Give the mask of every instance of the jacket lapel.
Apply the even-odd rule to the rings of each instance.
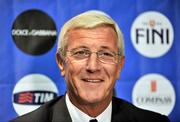
[[[118,99],[113,97],[112,102],[112,117],[111,121],[114,122],[121,122],[119,121],[125,122],[129,122],[132,120],[129,120],[129,116],[131,115],[127,115],[131,113],[127,113],[126,108],[125,110],[126,107],[124,106],[126,106],[121,99]]]
[[[52,122],[72,122],[71,118],[66,105],[65,100],[65,96],[63,96],[57,103],[53,108]]]

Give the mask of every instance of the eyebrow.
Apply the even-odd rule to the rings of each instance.
[[[90,49],[86,46],[81,45],[83,46],[79,46],[71,49],[74,50],[81,48],[84,49]]]
[[[113,52],[113,49],[107,46],[101,46],[100,48],[109,50]]]
[[[89,47],[82,45],[74,48],[72,48],[72,50],[81,49],[79,48],[84,49],[91,49]],[[110,51],[114,52],[113,49],[107,46],[100,46],[100,49],[110,50]]]

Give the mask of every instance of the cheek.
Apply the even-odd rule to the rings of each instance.
[[[117,80],[119,77],[120,72],[117,66],[115,65],[111,66],[106,66],[104,69],[108,78],[110,78],[108,79],[112,81],[112,82]]]
[[[117,72],[117,70],[116,66],[112,65],[114,66],[109,65],[104,68],[110,77],[114,77]]]
[[[83,68],[79,65],[73,63],[67,62],[69,63],[65,66],[67,66],[65,70],[65,79],[68,85],[69,84],[73,84],[71,83],[75,82],[75,80],[79,75],[82,69]]]

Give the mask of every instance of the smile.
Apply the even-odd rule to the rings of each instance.
[[[97,79],[83,79],[83,81],[88,82],[94,83],[98,83],[103,82],[103,80]]]

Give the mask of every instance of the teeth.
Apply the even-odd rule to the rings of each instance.
[[[89,82],[93,82],[93,83],[97,82],[101,82],[101,80],[86,80]]]

